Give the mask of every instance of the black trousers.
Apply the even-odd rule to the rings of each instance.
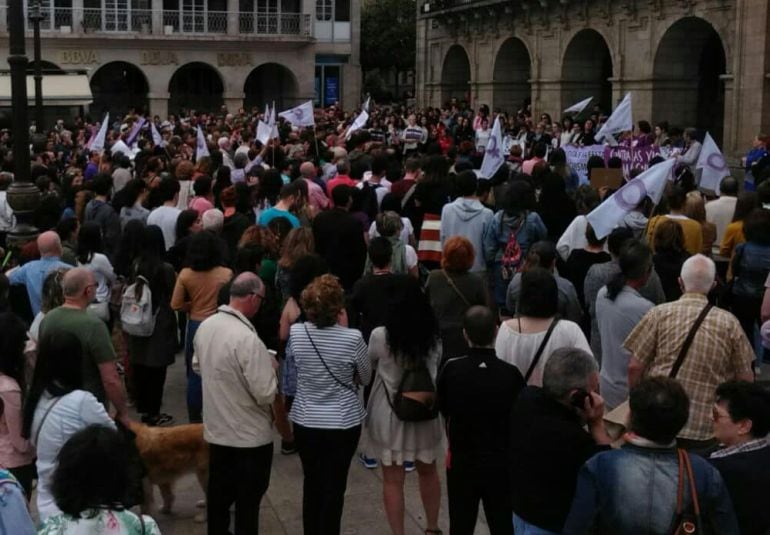
[[[167,366],[153,367],[138,364],[134,364],[132,368],[134,391],[137,412],[151,417],[156,416],[160,413],[167,370]]]
[[[339,535],[349,467],[359,441],[361,430],[360,425],[350,429],[324,429],[310,428],[294,424],[295,443],[301,460],[304,475],[303,494],[303,519],[304,535]]]
[[[453,458],[452,467],[446,471],[447,480],[450,528],[450,535],[470,535],[474,533],[477,520],[479,503],[482,503],[491,535],[513,535],[511,495],[509,476],[506,470],[500,470],[500,466],[479,466],[475,463],[458,463]]]
[[[26,500],[29,502],[31,496],[33,479],[37,478],[36,466],[34,462],[30,464],[8,469],[17,480],[24,490]]]
[[[249,448],[239,448],[209,444],[210,452],[209,477],[207,497],[208,507],[208,535],[227,535],[230,531],[230,507],[235,502],[235,535],[257,535],[259,531],[259,511],[261,500],[269,485],[273,453],[273,443],[261,447]]]

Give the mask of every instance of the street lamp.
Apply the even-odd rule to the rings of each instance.
[[[35,238],[38,232],[32,223],[34,212],[40,201],[40,192],[36,186],[30,182],[30,155],[27,105],[28,107],[26,81],[28,62],[25,47],[25,25],[23,9],[23,0],[9,0],[8,7],[9,55],[8,60],[11,72],[12,114],[12,149],[14,168],[14,180],[7,192],[7,202],[14,211],[15,223],[7,239],[10,246],[19,246]]]
[[[42,80],[41,50],[40,23],[44,18],[41,11],[41,0],[36,0],[30,6],[29,18],[33,25],[34,63],[35,110],[36,133],[43,134],[43,120],[44,122],[43,109]]]

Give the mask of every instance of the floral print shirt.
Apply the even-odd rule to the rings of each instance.
[[[122,510],[105,509],[103,510],[93,510],[82,513],[80,518],[74,518],[67,514],[62,513],[49,517],[40,530],[38,535],[160,535],[160,530],[156,522],[149,516],[140,517],[130,511]]]

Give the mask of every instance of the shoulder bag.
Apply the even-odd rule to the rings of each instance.
[[[344,388],[352,392],[357,395],[358,393],[358,388],[354,386],[347,384],[338,378],[331,370],[326,363],[323,357],[314,342],[310,334],[306,324],[303,324],[306,334],[306,335],[312,346],[329,375],[333,378],[335,382],[342,386]]]
[[[677,507],[672,529],[670,531],[671,535],[702,535],[704,534],[698,497],[695,480],[689,456],[685,450],[677,448],[678,461]],[[691,495],[693,512],[684,512],[684,487],[685,479],[688,479]]]
[[[461,299],[467,307],[470,307],[471,305],[470,301],[466,297],[458,288],[455,283],[446,271],[447,270],[442,270],[442,274],[443,273],[448,283],[452,289]]]
[[[525,375],[524,380],[527,385],[540,359],[545,348],[560,318],[555,317],[548,329]],[[521,335],[521,328],[519,328],[519,332]]]

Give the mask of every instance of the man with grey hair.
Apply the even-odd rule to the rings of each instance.
[[[73,335],[79,339],[82,349],[82,381],[83,389],[89,391],[101,402],[110,401],[116,410],[115,419],[127,424],[128,420],[126,394],[117,367],[117,359],[106,323],[87,312],[88,305],[94,300],[97,285],[93,274],[88,268],[72,268],[67,271],[62,280],[64,304],[48,312],[40,324],[40,340],[64,331]]]
[[[622,346],[631,353],[628,371],[628,384],[631,389],[645,376],[670,376],[690,331],[694,332],[690,346],[675,375],[690,397],[690,418],[678,435],[679,447],[699,452],[706,452],[717,444],[713,436],[712,407],[716,400],[716,389],[721,383],[732,380],[753,381],[752,363],[755,354],[739,322],[730,312],[715,307],[709,308],[707,295],[714,286],[716,269],[713,261],[698,253],[685,261],[678,280],[684,294],[676,301],[656,306],[646,313],[629,335]],[[703,314],[702,323],[696,327],[696,321]]]
[[[213,207],[212,209],[206,210],[201,217],[202,230],[209,231],[217,235],[219,235],[222,231],[224,223],[224,215],[222,211]]]
[[[561,348],[551,354],[543,369],[543,387],[529,386],[521,392],[514,408],[511,422],[510,455],[514,533],[556,534],[561,532],[574,496],[576,478],[581,466],[595,454],[608,448],[611,441],[605,430],[603,422],[604,401],[597,392],[599,383],[598,365],[591,353],[575,348]]]
[[[250,320],[257,312],[265,296],[265,286],[258,276],[249,271],[237,276],[230,287],[230,301],[200,325],[193,342],[194,350],[193,369],[202,376],[204,437],[210,446],[210,456],[208,490],[208,533],[228,533],[230,525],[230,506],[235,503],[236,533],[258,533],[259,517],[259,504],[269,485],[273,449],[272,404],[277,391],[276,362],[260,339]]]
[[[29,262],[7,273],[8,278],[11,285],[26,285],[27,292],[33,317],[37,315],[40,311],[42,295],[42,289],[45,278],[53,269],[72,267],[61,260],[62,246],[59,235],[53,231],[48,231],[40,234],[37,239],[37,246],[41,256],[39,260]]]

